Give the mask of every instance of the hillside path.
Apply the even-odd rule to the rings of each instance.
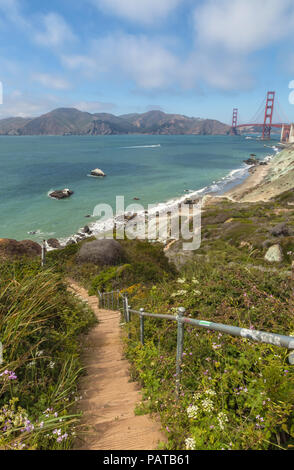
[[[83,412],[82,423],[83,431],[76,440],[75,449],[80,450],[156,450],[158,443],[166,440],[160,429],[160,424],[148,415],[135,416],[134,411],[136,404],[141,401],[141,397],[138,385],[130,381],[128,360],[124,359],[120,325],[120,312],[99,309],[97,296],[90,297],[85,289],[73,281],[69,279],[69,289],[82,300],[86,302],[99,320],[99,324],[94,327],[85,338],[82,359],[87,374],[80,379],[80,394],[82,398],[79,402],[78,409]]]

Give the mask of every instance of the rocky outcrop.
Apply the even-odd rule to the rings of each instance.
[[[281,223],[277,225],[270,231],[271,235],[276,236],[274,237],[285,236],[289,236],[290,234],[289,228],[288,227],[286,223]]]
[[[69,198],[74,192],[68,189],[63,189],[65,190],[57,190],[50,193],[49,196],[52,198],[60,200],[62,199]]]
[[[283,252],[280,245],[278,244],[276,244],[269,248],[265,256],[265,260],[272,263],[272,262],[276,262],[278,263],[283,261]]]
[[[101,169],[97,168],[91,171],[91,175],[97,177],[105,177],[106,175]]]
[[[23,257],[27,257],[31,258],[36,257],[41,255],[41,246],[35,242],[30,240],[18,241],[11,239],[0,239],[0,259],[7,259]]]
[[[96,240],[92,242],[84,243],[81,248],[77,256],[77,263],[92,263],[98,265],[110,265],[108,266],[120,264],[124,259],[124,251],[121,245],[117,241],[113,240],[108,240],[104,239],[102,240]]]
[[[52,238],[47,240],[47,245],[51,248],[56,249],[60,249],[61,247],[61,245],[58,239]]]
[[[252,166],[250,165],[255,165],[259,164],[259,159],[258,161],[255,157],[251,157],[249,158],[245,160],[244,159],[244,163],[247,163],[245,164]]]

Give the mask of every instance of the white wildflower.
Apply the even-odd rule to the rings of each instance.
[[[202,407],[205,412],[212,412],[214,409],[214,405],[212,401],[213,400],[211,400],[207,398],[205,399],[201,402]]]
[[[187,413],[188,417],[193,419],[197,418],[198,412],[199,411],[199,407],[196,405],[190,405],[187,409]]]
[[[193,438],[187,438],[185,441],[186,450],[195,450],[196,444],[195,439]]]
[[[228,423],[228,417],[225,412],[220,412],[217,416],[217,421],[218,419],[219,426],[221,430],[224,430],[225,424],[227,421]]]

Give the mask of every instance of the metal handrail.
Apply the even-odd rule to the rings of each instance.
[[[143,307],[139,311],[131,309],[128,303],[128,298],[118,290],[110,292],[102,293],[98,291],[99,296],[101,300],[105,305],[105,297],[108,296],[108,304],[110,295],[113,303],[114,294],[118,295],[118,306],[120,296],[122,299],[122,309],[126,323],[131,322],[131,314],[140,316],[140,342],[144,347],[144,318],[147,317],[176,321],[178,325],[177,332],[177,348],[176,371],[176,393],[179,397],[180,387],[181,369],[183,354],[184,330],[185,323],[193,326],[236,336],[258,342],[285,348],[290,350],[288,360],[291,365],[294,365],[294,337],[272,333],[251,329],[249,329],[207,321],[194,319],[185,317],[186,310],[182,307],[178,308],[178,315],[173,315],[157,314],[145,312]],[[131,337],[129,330],[129,338]]]

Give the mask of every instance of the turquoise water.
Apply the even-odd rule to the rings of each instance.
[[[38,241],[44,238],[55,237],[67,237],[95,219],[85,219],[86,214],[92,214],[95,206],[100,203],[109,203],[115,208],[115,195],[125,196],[126,204],[134,203],[133,198],[137,196],[146,208],[148,203],[164,202],[175,197],[182,196],[185,190],[195,190],[200,189],[224,178],[232,170],[244,167],[243,160],[253,153],[262,158],[275,151],[264,147],[263,142],[254,140],[247,140],[243,137],[213,136],[154,136],[133,135],[129,136],[109,136],[87,137],[83,136],[57,137],[0,137],[0,238],[31,239]],[[59,201],[48,198],[49,190],[71,188],[75,193],[70,199]],[[213,189],[223,189],[224,182],[230,184],[239,182],[239,178],[244,177],[244,171],[236,173]],[[104,179],[88,177],[89,172],[98,166],[108,175]],[[38,231],[37,235],[27,235],[32,231]]]

